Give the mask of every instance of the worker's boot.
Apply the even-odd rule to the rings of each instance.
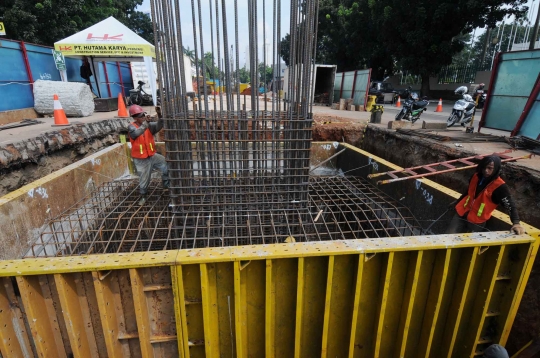
[[[138,204],[140,205],[138,206],[143,206],[146,202],[146,195],[142,195],[140,199]]]

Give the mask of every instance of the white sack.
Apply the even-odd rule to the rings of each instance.
[[[94,104],[92,92],[87,84],[72,82],[52,81],[38,80],[34,82],[33,90],[34,94],[34,107],[36,112],[43,115],[48,114],[53,114],[54,109],[53,104],[53,95],[57,94],[63,109],[68,117],[83,117],[91,115],[94,111]]]

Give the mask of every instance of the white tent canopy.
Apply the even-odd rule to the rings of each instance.
[[[88,28],[55,43],[55,50],[60,51],[66,56],[75,57],[81,57],[86,56],[90,58],[93,64],[94,59],[106,61],[144,61],[150,80],[150,85],[154,104],[156,104],[156,83],[152,63],[152,58],[155,58],[155,47],[113,17],[110,17]],[[94,75],[97,83],[99,83],[99,73],[93,65]]]

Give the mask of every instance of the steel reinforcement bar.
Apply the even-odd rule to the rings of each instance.
[[[408,357],[477,356],[492,343],[505,344],[538,249],[538,234],[517,236],[499,232],[477,234],[427,236],[211,248],[2,261],[0,265],[0,351],[3,357],[141,357],[169,356],[192,357],[260,357],[264,356],[309,357],[379,357],[402,356]]]

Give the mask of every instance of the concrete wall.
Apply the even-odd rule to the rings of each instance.
[[[41,228],[48,220],[57,216],[89,194],[93,188],[116,178],[129,174],[128,159],[125,148],[123,144],[117,144],[51,174],[0,198],[0,260],[19,258],[24,255],[39,233]]]

